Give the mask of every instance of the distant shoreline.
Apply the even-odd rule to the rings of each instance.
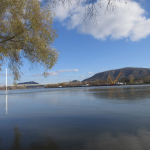
[[[105,86],[119,86],[134,85],[150,85],[150,83],[141,83],[139,84],[128,84],[124,85],[112,84],[106,85],[108,84],[98,85],[90,85],[86,86],[82,85],[83,86],[69,86],[55,87],[48,87],[44,86],[43,87],[41,86],[37,86],[39,85],[35,86],[9,86],[8,85],[7,90],[12,90],[27,89],[36,89],[51,88],[67,88],[82,87],[90,87]],[[2,87],[1,85],[0,90],[6,90],[6,86],[4,86]]]

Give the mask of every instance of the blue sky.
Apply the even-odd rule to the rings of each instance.
[[[73,80],[82,80],[91,76],[97,73],[102,72],[108,70],[121,68],[128,67],[137,67],[150,68],[150,58],[149,60],[150,51],[149,46],[150,48],[150,13],[149,9],[150,3],[148,0],[137,0],[130,3],[127,7],[122,4],[121,9],[117,10],[115,14],[107,12],[108,13],[104,14],[104,9],[99,10],[102,15],[97,17],[95,22],[98,24],[94,25],[91,21],[85,20],[84,24],[79,24],[81,23],[80,19],[83,14],[82,5],[80,10],[76,10],[70,6],[67,12],[60,5],[56,10],[56,15],[54,21],[54,28],[57,29],[59,37],[54,41],[54,46],[59,52],[59,58],[56,65],[50,70],[48,70],[49,74],[46,79],[42,74],[45,68],[38,66],[32,69],[30,63],[26,60],[24,60],[24,66],[20,69],[24,74],[21,78],[19,82],[34,81],[47,84],[50,83],[67,82]],[[5,65],[0,73],[1,80],[0,85],[5,85],[5,69],[9,67]],[[13,76],[9,74],[8,79],[8,84],[13,84]],[[7,73],[10,74],[9,68]]]

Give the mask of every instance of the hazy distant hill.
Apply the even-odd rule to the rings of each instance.
[[[96,74],[91,77],[84,80],[82,81],[88,81],[103,80],[107,80],[108,78],[108,74],[112,79],[112,80],[116,79],[116,78],[120,72],[121,70],[122,72],[122,73],[118,79],[125,78],[129,78],[130,75],[133,75],[134,78],[141,78],[146,76],[150,76],[150,68],[139,68],[127,67],[125,68],[124,68],[113,70],[103,72],[99,73]]]

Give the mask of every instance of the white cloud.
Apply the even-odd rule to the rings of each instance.
[[[79,71],[78,69],[67,69],[65,70],[60,70],[56,72],[68,72]]]
[[[59,74],[59,72],[47,72],[47,75],[50,76],[55,76]]]
[[[88,74],[92,74],[94,72],[88,72]]]
[[[79,77],[84,78],[86,76],[81,76]]]
[[[6,74],[4,73],[0,73],[0,76],[6,76]],[[8,77],[13,75],[11,75],[11,74],[7,74]]]
[[[76,69],[67,69],[65,70],[60,70],[56,71],[46,72],[46,75],[49,76],[55,76],[61,74],[59,73],[70,72],[76,72],[80,70]],[[43,76],[43,74],[36,74],[38,75],[33,75],[34,77]]]
[[[62,4],[61,2],[59,6],[58,4],[55,8],[54,6],[55,16],[55,18],[61,22],[63,22],[64,25],[65,23],[63,21],[68,18],[75,14],[76,12],[77,14],[79,10],[80,8],[80,7],[77,2],[77,0],[73,0],[69,1],[64,1],[66,2]],[[81,3],[85,0],[80,0],[80,4]],[[78,7],[79,9],[77,9]]]
[[[146,11],[141,7],[139,3],[132,1],[129,4],[127,9],[125,3],[124,5],[124,0],[123,0],[119,3],[115,3],[118,7],[119,8],[123,8],[120,10],[116,10],[115,13],[110,14],[108,11],[105,15],[105,13],[106,7],[98,8],[98,5],[96,5],[96,9],[99,10],[99,14],[101,14],[94,19],[95,23],[91,23],[93,22],[88,20],[90,19],[87,16],[82,25],[81,19],[85,14],[85,6],[84,6],[80,4],[78,8],[79,9],[75,9],[74,5],[68,6],[67,4],[67,9],[64,9],[62,5],[59,5],[56,9],[56,19],[58,20],[69,29],[73,29],[76,28],[80,33],[93,35],[92,36],[97,39],[104,40],[109,37],[113,39],[117,39],[128,38],[132,41],[137,41],[143,38],[146,38],[150,33],[150,19],[146,17]],[[109,0],[98,0],[96,4],[101,3],[101,2],[107,4],[105,3]],[[73,2],[76,0],[72,0]]]

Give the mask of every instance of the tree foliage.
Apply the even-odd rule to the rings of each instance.
[[[23,64],[23,60],[24,58],[28,59],[31,64],[34,65],[39,64],[45,67],[46,70],[52,68],[56,63],[58,58],[58,54],[57,50],[52,47],[54,41],[57,36],[56,30],[52,29],[53,21],[52,14],[48,5],[44,7],[40,5],[42,4],[37,0],[0,0],[0,70],[2,65],[4,65],[7,61],[9,69],[11,70],[15,80],[19,80],[21,73],[20,68]]]
[[[89,20],[93,20],[99,13],[98,9],[100,9],[106,5],[106,11],[114,11],[118,8],[118,3],[122,4],[123,1],[126,4],[133,0],[43,0],[47,5],[41,6],[40,0],[0,0],[0,71],[2,66],[7,62],[10,70],[11,70],[15,80],[18,80],[20,77],[21,71],[20,73],[20,68],[23,64],[23,58],[27,58],[32,65],[37,64],[44,66],[46,70],[52,68],[56,63],[58,58],[58,54],[57,50],[52,47],[54,41],[57,36],[56,31],[52,28],[53,22],[53,16],[49,5],[53,7],[57,5],[63,5],[65,9],[69,9],[65,7],[70,7],[73,5],[75,6],[72,8],[79,8],[80,5],[85,6],[85,14],[82,18],[83,21],[88,18]],[[46,75],[46,73],[43,74]]]

